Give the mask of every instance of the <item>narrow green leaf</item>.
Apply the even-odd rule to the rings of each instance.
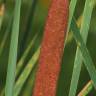
[[[11,28],[12,22],[12,18],[10,18],[11,20],[9,20],[9,23],[6,30],[2,41],[1,40],[0,49],[0,57],[4,49],[4,47],[6,43],[6,41],[7,39]]]
[[[17,54],[18,41],[19,29],[20,15],[21,1],[22,0],[15,0],[15,4],[16,2],[15,7],[13,21],[12,33],[11,40],[10,48],[9,55],[8,65],[7,74],[6,85],[5,92],[5,96],[13,96],[13,91],[15,80],[15,74],[16,68]]]
[[[20,72],[21,68],[23,67],[24,61],[28,55],[28,54],[32,48],[35,41],[35,39],[36,39],[38,34],[36,34],[36,35],[30,42],[28,46],[24,52],[22,56],[17,65],[16,70],[16,78]],[[4,89],[3,89],[1,94],[5,94],[4,93]],[[2,95],[2,96],[3,96],[4,95]]]
[[[38,59],[40,50],[40,48],[38,48],[36,52],[34,54],[31,59],[28,63],[24,70],[18,79],[15,85],[14,94],[14,96],[18,96],[24,84],[31,72]]]
[[[66,39],[65,41],[67,42],[68,33],[70,29],[70,26],[74,13],[77,1],[78,0],[72,0],[70,1],[69,12],[69,19],[68,24],[67,33],[66,36],[67,34]],[[66,43],[65,42],[65,44],[66,44]]]
[[[74,63],[73,73],[72,76],[70,89],[69,94],[69,96],[76,96],[76,92],[79,78],[82,64],[82,55],[78,47],[77,48],[76,55]],[[93,8],[93,3],[91,6],[90,4],[92,1],[93,0],[89,1],[91,0],[86,0],[86,3],[85,4],[83,16],[81,28],[80,30],[82,38],[84,41],[84,43],[86,43],[88,34],[88,32],[90,24],[91,17]]]
[[[70,26],[74,13],[77,1],[78,0],[72,0],[70,1],[69,12],[69,20],[68,25],[68,29],[67,29],[69,33]]]
[[[87,96],[89,92],[93,89],[92,81],[89,81],[87,84],[81,91],[78,95],[79,96]]]
[[[72,19],[71,27],[73,32],[74,37],[79,48],[82,54],[84,63],[87,69],[91,79],[92,79],[93,84],[96,89],[96,70],[93,62],[88,50],[87,49],[85,44],[83,40],[81,35],[80,34],[79,28],[77,26],[75,22],[75,19]]]
[[[36,35],[30,42],[28,46],[24,52],[22,56],[17,65],[17,66],[16,70],[17,68],[16,72],[16,76],[18,76],[19,73],[22,67],[23,67],[24,61],[28,55],[28,54],[33,46],[34,43],[36,38],[37,38],[37,33]]]

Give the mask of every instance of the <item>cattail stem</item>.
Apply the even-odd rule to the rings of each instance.
[[[36,76],[36,79],[34,89],[33,96],[56,96],[56,89],[58,78],[60,71],[60,67],[61,59],[63,54],[64,42],[66,34],[67,29],[68,15],[68,0],[52,0],[52,2],[49,10],[48,17],[46,23],[44,34],[43,40],[42,43],[40,56],[38,68]]]

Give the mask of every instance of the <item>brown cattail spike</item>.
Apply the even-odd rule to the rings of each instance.
[[[36,79],[34,89],[33,96],[56,96],[56,90],[57,82],[60,71],[60,65],[63,53],[64,43],[65,38],[67,29],[68,16],[69,10],[68,11],[69,6],[67,5],[69,5],[68,0],[52,0],[52,1],[48,15],[48,16],[45,28],[43,41],[42,43],[40,56],[38,68],[36,76]]]

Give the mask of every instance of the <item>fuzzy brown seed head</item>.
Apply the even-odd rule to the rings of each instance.
[[[35,86],[34,89],[33,96],[56,96],[56,90],[57,82],[60,71],[60,65],[63,53],[64,43],[65,38],[67,29],[68,16],[69,10],[68,11],[69,6],[67,5],[69,5],[68,0],[52,0],[52,2],[49,10],[48,17],[46,23],[44,34],[43,40],[42,43],[40,56],[38,68],[36,76]]]

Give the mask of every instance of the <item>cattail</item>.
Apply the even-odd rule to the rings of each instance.
[[[48,15],[48,16],[45,28],[43,40],[41,48],[41,52],[40,55],[38,68],[36,76],[35,84],[33,92],[33,96],[56,96],[56,89],[58,78],[60,71],[60,65],[63,53],[64,46],[64,42],[66,34],[67,29],[68,15],[69,9],[68,11],[69,6],[67,5],[69,5],[68,0],[52,0]]]

